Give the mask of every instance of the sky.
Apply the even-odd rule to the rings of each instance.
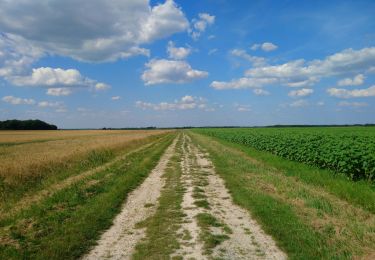
[[[0,120],[15,119],[40,119],[64,128],[211,126],[256,126],[280,124],[354,124],[375,123],[375,0],[325,1],[280,0],[276,1],[182,0],[151,1],[141,0],[0,0]]]

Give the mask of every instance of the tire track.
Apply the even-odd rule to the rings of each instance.
[[[186,191],[183,207],[187,222],[181,226],[190,231],[191,237],[191,242],[182,246],[178,254],[185,259],[195,258],[196,259],[209,259],[213,258],[228,259],[286,259],[287,257],[276,245],[273,239],[266,234],[246,210],[234,204],[230,194],[226,188],[224,182],[217,174],[212,163],[208,157],[209,155],[193,144],[189,136],[184,135],[185,147],[182,163],[186,179],[185,184]],[[212,221],[206,226],[199,225],[199,217],[205,217],[205,221]],[[197,189],[201,191],[198,194],[193,192]]]
[[[144,229],[136,228],[136,224],[144,220],[148,217],[152,215],[155,211],[160,193],[165,182],[162,176],[167,166],[168,162],[174,153],[178,137],[172,143],[167,149],[156,166],[145,180],[137,189],[130,193],[121,211],[114,220],[112,227],[103,234],[98,243],[83,259],[130,259],[133,253],[136,245],[145,235]]]

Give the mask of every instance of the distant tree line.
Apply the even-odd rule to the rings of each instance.
[[[0,121],[0,130],[57,130],[57,126],[55,125],[49,124],[43,121],[39,120],[7,120],[5,121]]]

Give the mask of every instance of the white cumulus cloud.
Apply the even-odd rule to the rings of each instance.
[[[362,85],[364,82],[365,76],[363,74],[359,74],[352,78],[346,78],[339,81],[338,81],[337,85],[340,86],[355,86]]]
[[[358,50],[348,49],[342,51],[326,57],[325,59],[320,60],[318,59],[306,62],[306,61],[302,59],[290,61],[286,63],[278,65],[271,65],[255,66],[249,69],[245,73],[245,77],[238,79],[233,79],[228,82],[221,82],[213,81],[210,86],[217,88],[242,88],[238,85],[252,86],[256,83],[257,87],[259,88],[265,85],[278,84],[284,85],[290,87],[299,87],[312,86],[317,83],[320,79],[334,76],[338,76],[364,72],[371,68],[375,62],[375,46]],[[236,54],[243,54],[243,51]]]
[[[107,90],[111,88],[111,86],[107,84],[103,83],[99,83],[101,82],[97,83],[96,83],[94,88],[96,88],[94,89],[100,91],[104,90]]]
[[[67,90],[68,88],[83,87],[91,87],[97,90],[102,90],[110,88],[110,86],[104,83],[97,82],[89,78],[83,76],[78,70],[74,69],[67,69],[43,67],[32,69],[31,75],[15,76],[11,77],[11,81],[14,85],[19,86],[32,86],[45,87],[49,88],[46,94],[56,96],[63,95],[67,95],[71,94],[71,90]],[[58,88],[55,90],[50,90],[53,88]]]
[[[174,59],[185,59],[191,52],[191,48],[177,47],[175,47],[175,44],[171,41],[168,42],[167,50],[169,57],[169,58]]]
[[[82,76],[78,70],[73,69],[69,69],[65,70],[60,68],[40,67],[42,68],[37,68],[32,70],[32,74],[27,76],[17,76],[13,78],[12,83],[19,86],[45,86],[49,87],[58,85],[59,86],[84,86],[89,84],[90,80]]]
[[[356,98],[367,97],[371,97],[375,96],[375,85],[365,89],[355,89],[351,90],[345,89],[335,88],[331,88],[327,89],[327,91],[329,94],[329,95],[340,98]]]
[[[190,82],[194,80],[204,78],[208,76],[208,72],[192,69],[190,65],[185,61],[173,60],[159,59],[155,59],[145,64],[146,69],[143,73],[141,78],[145,83],[147,85],[161,84],[170,83],[178,83],[178,84]]]
[[[199,13],[198,17],[200,18],[196,19],[193,19],[193,28],[190,29],[190,33],[193,39],[197,39],[206,29],[209,26],[215,23],[215,16],[211,15],[207,13]]]
[[[254,50],[262,49],[264,51],[268,52],[276,50],[278,47],[278,46],[270,42],[266,42],[259,44],[260,43],[253,44],[250,48],[250,49],[256,51]]]
[[[142,44],[148,43],[175,33],[185,31],[189,28],[189,23],[183,12],[173,0],[169,0],[151,7],[147,0],[133,1],[103,0],[93,0],[88,2],[68,0],[63,2],[57,0],[43,1],[23,0],[25,1],[3,1],[0,10],[0,26],[4,33],[16,35],[41,48],[46,52],[74,58],[79,60],[100,62],[114,60],[135,55],[148,55],[148,51],[142,48]]]
[[[287,83],[297,84],[301,83],[315,82],[321,78],[333,76],[343,75],[368,69],[375,61],[375,47],[368,48],[364,48],[360,50],[347,49],[341,52],[329,56],[322,60],[315,60],[308,62],[301,59],[288,62],[280,65],[276,65],[252,68],[246,71],[245,76],[253,78],[277,78],[282,83],[289,84]]]

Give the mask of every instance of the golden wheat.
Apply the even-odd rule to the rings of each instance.
[[[92,151],[107,150],[115,150],[124,147],[130,142],[166,132],[167,131],[137,131],[133,130],[97,131],[88,130],[88,131],[81,130],[79,131],[9,131],[0,132],[0,141],[4,143],[22,143],[20,144],[0,146],[0,177],[5,183],[22,182],[31,178],[43,178],[44,173],[53,171],[57,166],[63,166],[77,160]],[[35,141],[45,140],[42,142],[35,142]]]

